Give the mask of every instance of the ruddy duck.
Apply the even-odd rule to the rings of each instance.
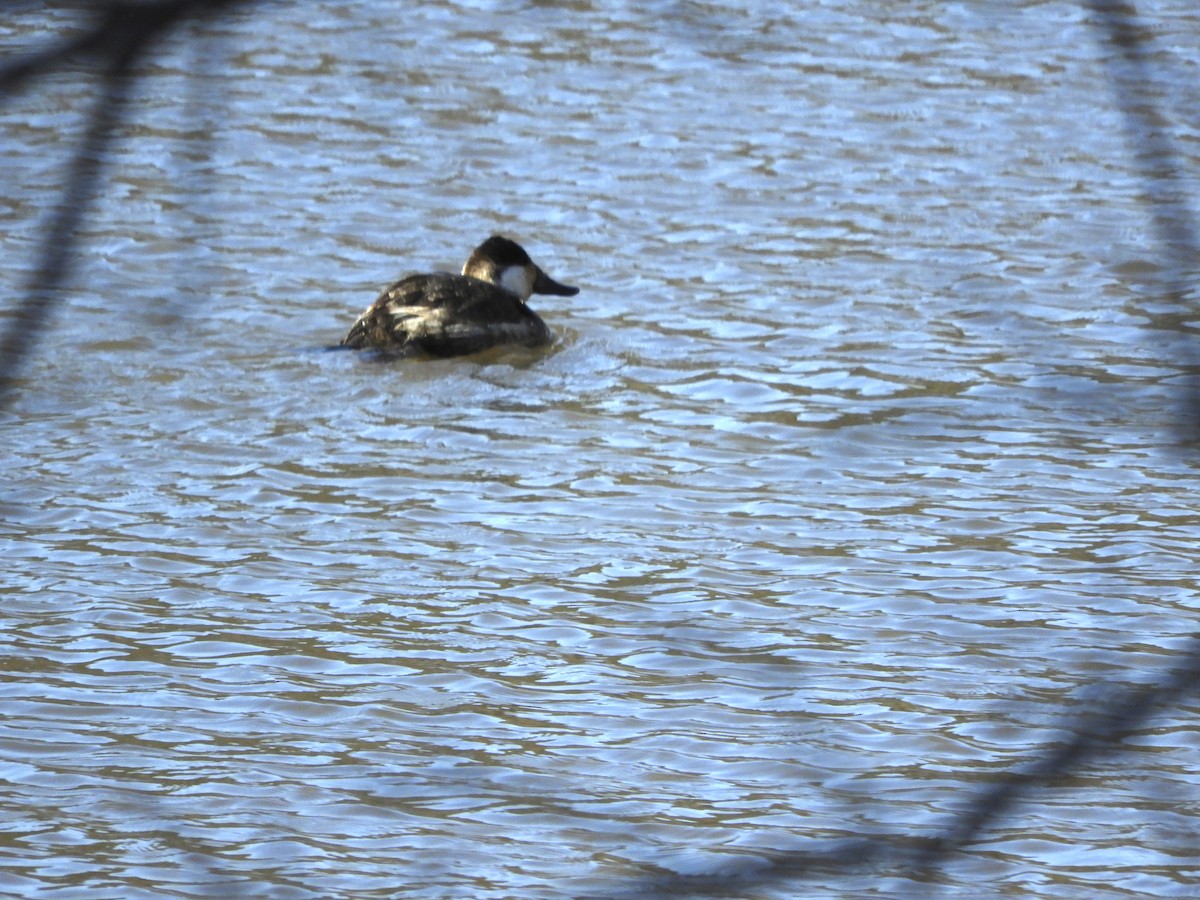
[[[543,321],[525,304],[533,293],[572,296],[580,289],[554,281],[532,262],[525,250],[510,239],[494,234],[473,251],[459,275],[444,272],[406,276],[389,287],[364,311],[340,344],[351,349],[417,350],[444,357],[471,353],[502,344],[538,345],[550,342],[552,333]]]

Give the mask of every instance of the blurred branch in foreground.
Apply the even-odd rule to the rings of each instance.
[[[95,197],[113,137],[121,123],[131,75],[141,57],[180,23],[205,17],[248,0],[165,0],[156,3],[118,2],[103,6],[94,25],[77,37],[67,39],[0,68],[0,98],[10,96],[40,76],[79,62],[96,67],[100,90],[85,131],[67,169],[61,196],[42,240],[32,278],[10,317],[0,340],[0,408],[10,399],[23,363],[35,347],[71,273],[79,225]]]
[[[1122,0],[1086,0],[1101,34],[1101,44],[1111,49],[1101,55],[1108,69],[1117,103],[1124,118],[1134,156],[1150,202],[1150,214],[1158,237],[1163,273],[1161,280],[1163,298],[1178,306],[1173,315],[1160,318],[1162,324],[1188,337],[1186,358],[1175,360],[1185,376],[1181,410],[1180,439],[1188,447],[1200,446],[1200,354],[1197,350],[1196,310],[1188,307],[1187,298],[1200,256],[1200,238],[1189,198],[1189,186],[1185,165],[1168,132],[1169,117],[1158,108],[1155,87],[1171,80],[1164,71],[1157,74],[1150,55],[1154,44],[1145,26],[1139,23],[1135,8]]]
[[[614,898],[671,898],[739,895],[740,891],[814,878],[881,875],[911,882],[912,886],[937,884],[937,869],[958,851],[981,839],[985,830],[1036,791],[1057,786],[1100,757],[1117,749],[1121,742],[1182,697],[1194,693],[1200,684],[1200,637],[1181,654],[1181,659],[1155,682],[1134,687],[1107,686],[1096,701],[1088,704],[1065,725],[1069,739],[1047,747],[1043,756],[999,778],[997,782],[967,797],[964,805],[933,839],[900,835],[814,842],[815,849],[748,857],[744,866],[724,869],[721,873],[647,879],[607,896]]]

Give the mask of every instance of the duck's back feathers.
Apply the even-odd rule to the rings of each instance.
[[[409,275],[388,287],[359,318],[342,341],[342,346],[355,349],[370,348],[403,351],[419,351],[438,356],[449,356],[472,353],[501,343],[512,343],[533,346],[549,342],[551,334],[545,323],[513,293],[476,278],[446,273]]]

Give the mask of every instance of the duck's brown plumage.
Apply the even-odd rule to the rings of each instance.
[[[497,344],[510,343],[532,346],[548,342],[552,336],[546,324],[514,294],[488,282],[465,276],[443,273],[412,275],[401,279],[381,293],[378,299],[365,311],[342,341],[342,345],[354,349],[372,348],[399,350],[415,349],[441,357],[475,352]]]

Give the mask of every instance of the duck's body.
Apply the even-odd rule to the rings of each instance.
[[[525,304],[532,293],[573,296],[579,289],[558,283],[544,274],[516,242],[494,235],[474,250],[460,274],[442,273],[410,275],[389,286],[360,317],[340,343],[343,347],[423,352],[439,356],[464,355],[502,344],[533,346],[548,343],[553,336],[544,322]]]

